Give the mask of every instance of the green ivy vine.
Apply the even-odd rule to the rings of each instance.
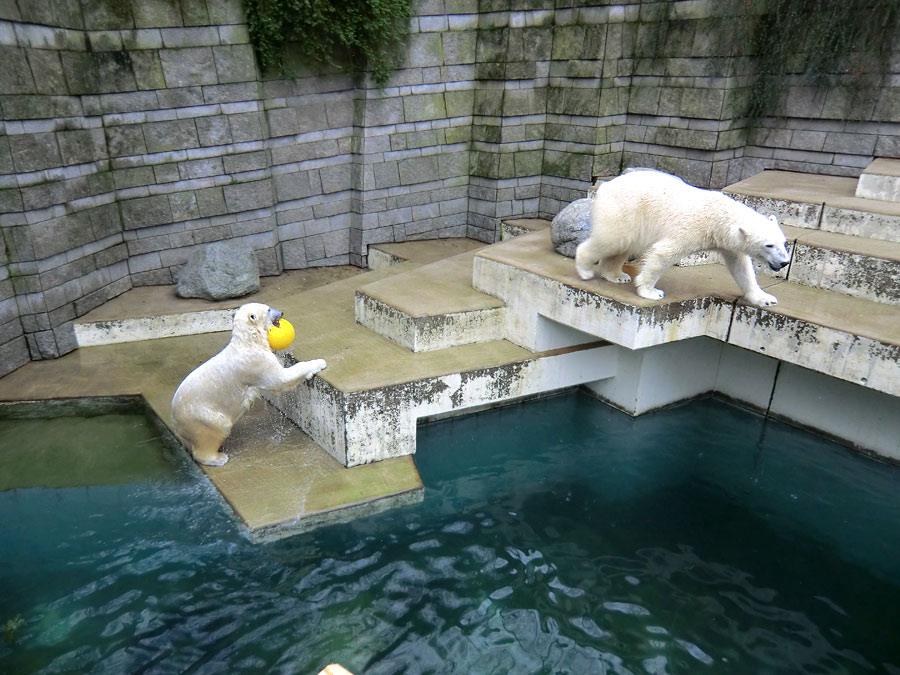
[[[290,44],[311,61],[338,67],[357,74],[369,70],[378,86],[382,88],[403,59],[403,50],[412,12],[411,0],[243,0],[251,37],[263,71],[286,74],[284,59],[285,49]]]

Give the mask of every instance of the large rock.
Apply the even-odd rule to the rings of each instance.
[[[259,266],[253,249],[248,245],[238,242],[221,241],[210,244],[195,251],[179,272],[176,293],[179,297],[218,300],[241,297],[259,290]]]
[[[590,235],[590,216],[591,198],[582,198],[572,202],[560,211],[553,219],[551,225],[551,241],[556,251],[563,255],[574,258],[576,247]]]

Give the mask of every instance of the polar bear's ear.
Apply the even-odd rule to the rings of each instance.
[[[778,223],[777,217],[774,215],[770,215],[772,214],[768,215],[768,220],[774,224],[777,225]]]
[[[738,231],[740,235],[743,239],[747,238],[748,234],[748,232],[744,227],[740,226],[738,226]]]

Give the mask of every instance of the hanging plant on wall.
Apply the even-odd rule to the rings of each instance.
[[[251,35],[263,71],[285,73],[284,55],[287,45],[291,45],[311,61],[338,67],[356,73],[369,70],[378,86],[383,87],[403,58],[403,49],[412,11],[411,0],[263,0],[243,0]]]

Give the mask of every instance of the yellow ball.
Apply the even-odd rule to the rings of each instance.
[[[291,345],[295,337],[295,331],[291,323],[287,319],[281,318],[278,326],[272,325],[268,330],[268,341],[271,348],[275,351],[279,351],[285,349]]]

